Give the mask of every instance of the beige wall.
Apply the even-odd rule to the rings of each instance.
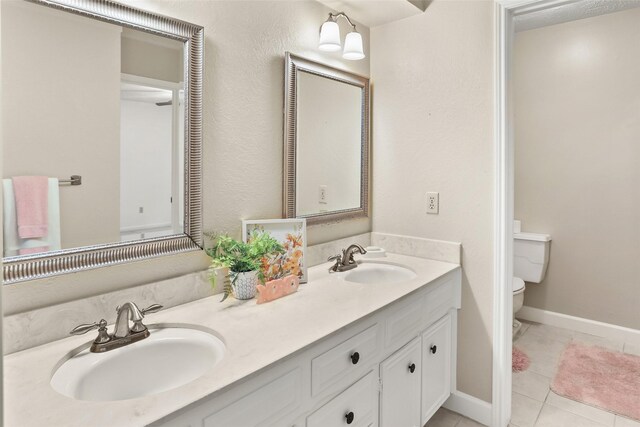
[[[551,254],[547,277],[541,284],[527,284],[524,304],[542,309],[638,329],[640,325],[640,282],[637,266],[640,255],[640,122],[640,8],[518,33],[515,42],[514,82],[516,161],[516,218],[523,220],[523,230],[552,234]]]
[[[67,179],[72,175],[80,175],[84,178],[81,186],[60,186],[61,225],[62,247],[68,248],[119,241],[119,218],[120,58],[120,27],[86,19],[21,1],[2,1],[4,42],[2,54],[3,88],[2,132],[5,142],[2,154],[5,178],[22,175],[42,175]]]
[[[183,82],[184,67],[183,44],[173,40],[135,30],[124,28],[121,41],[121,69],[123,73],[165,81],[176,82]]]
[[[329,9],[313,1],[264,1],[126,0],[134,6],[205,26],[204,122],[204,225],[207,230],[225,230],[240,236],[241,219],[281,218],[282,178],[284,52],[288,51],[361,74],[369,75],[369,61],[343,61],[339,53],[324,54],[317,49],[318,27],[326,19]],[[206,268],[209,260],[201,251],[23,283],[4,287],[6,314],[129,287]],[[369,231],[372,223],[367,219],[361,219],[308,228],[308,242],[314,244]],[[369,58],[368,28],[358,25],[365,42],[365,52]]]
[[[463,300],[459,319],[458,390],[491,402],[492,342],[492,259],[493,155],[492,112],[493,4],[489,1],[466,1],[436,0],[428,7],[425,14],[371,29],[373,98],[373,227],[375,231],[463,242]],[[426,194],[429,190],[440,192],[440,215],[426,215]]]

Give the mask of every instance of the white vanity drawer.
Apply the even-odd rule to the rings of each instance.
[[[409,299],[398,304],[390,313],[385,323],[385,347],[396,349],[404,345],[416,336],[423,329],[424,309],[424,300],[422,296],[414,297],[409,295]]]
[[[275,426],[282,427],[282,418],[296,411],[300,405],[301,395],[301,369],[298,368],[266,384],[213,414],[203,419],[203,427],[255,427]]]
[[[378,325],[376,324],[350,338],[319,356],[313,359],[311,365],[312,381],[311,379],[312,396],[315,396],[334,387],[343,388],[358,377],[375,361],[379,346],[378,334]]]
[[[307,419],[307,427],[366,427],[376,424],[377,412],[377,397],[378,393],[377,378],[372,370],[364,377],[312,414]]]
[[[455,298],[456,294],[456,290],[454,280],[452,279],[439,284],[429,291],[424,295],[423,310],[424,311],[427,324],[430,324],[441,318],[452,308],[456,306]]]

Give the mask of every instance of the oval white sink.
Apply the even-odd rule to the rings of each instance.
[[[61,394],[80,400],[97,401],[112,401],[136,398],[155,394],[175,388],[188,383],[202,376],[223,358],[225,351],[225,345],[218,337],[205,331],[180,327],[173,327],[154,329],[150,326],[151,335],[144,340],[104,353],[91,353],[87,348],[69,358],[56,370],[51,380],[52,387]]]
[[[396,264],[375,262],[361,262],[356,268],[347,272],[344,277],[344,280],[355,283],[372,284],[395,284],[411,280],[417,277],[414,271],[402,266]]]

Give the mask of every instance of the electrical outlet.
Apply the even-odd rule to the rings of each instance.
[[[438,214],[439,212],[439,193],[437,192],[428,192],[427,195],[427,214]]]
[[[328,204],[327,185],[320,185],[319,188],[319,197],[318,202],[321,204]]]
[[[144,207],[139,207],[139,213],[142,214],[144,213]]]

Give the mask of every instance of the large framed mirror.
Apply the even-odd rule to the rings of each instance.
[[[106,0],[13,0],[2,2],[2,17],[3,257],[3,281],[7,284],[165,255],[201,249],[202,243],[202,119],[203,27]]]
[[[315,224],[368,216],[369,210],[369,107],[370,91],[368,78],[286,53],[285,87],[283,213],[285,218],[306,218],[309,224]]]

